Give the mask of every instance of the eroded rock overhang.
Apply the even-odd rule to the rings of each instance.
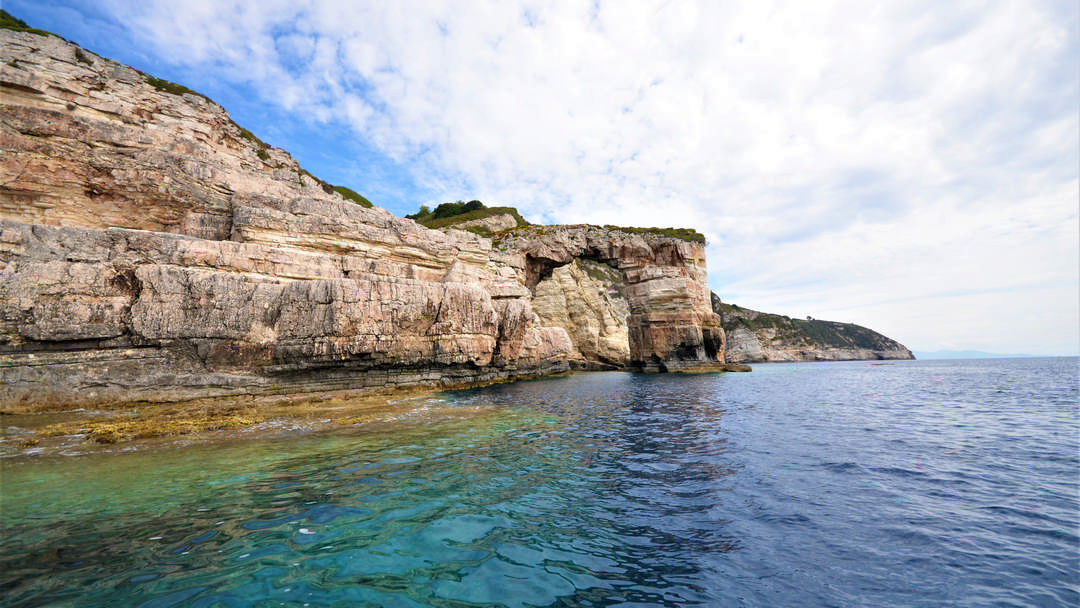
[[[541,226],[518,229],[496,238],[497,248],[524,254],[526,262],[526,283],[537,297],[548,297],[552,290],[547,287],[554,275],[564,299],[569,300],[575,284],[581,292],[577,308],[585,311],[574,314],[575,304],[568,302],[566,317],[574,326],[573,319],[586,319],[599,328],[609,328],[625,306],[626,367],[647,371],[677,371],[724,363],[724,336],[719,317],[712,311],[703,244],[664,235],[623,231],[616,228],[583,225],[579,226]],[[619,330],[578,332],[572,327],[567,330],[579,342],[592,340],[613,342]],[[610,359],[600,357],[601,362],[612,363]]]
[[[534,310],[536,286],[559,267],[608,268],[625,301],[626,363],[638,369],[663,371],[722,362],[723,336],[708,306],[703,246],[676,239],[589,227],[555,227],[546,234],[529,229],[499,243],[461,230],[433,231],[379,208],[361,208],[305,172],[288,153],[265,145],[235,124],[221,107],[196,94],[161,91],[143,74],[57,38],[1,30],[0,43],[0,405],[17,402],[78,403],[183,399],[229,395],[455,385],[557,373],[588,360],[564,326],[545,322]]]

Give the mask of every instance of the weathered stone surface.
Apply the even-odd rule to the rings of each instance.
[[[228,243],[217,253],[202,249],[210,242],[190,237],[113,228],[54,227],[4,222],[0,224],[0,381],[0,402],[41,398],[80,401],[124,400],[128,394],[161,400],[250,392],[395,386],[402,377],[409,383],[482,381],[527,376],[567,369],[569,359],[577,356],[563,328],[541,326],[526,298],[493,299],[483,286],[451,281],[429,281],[371,273],[346,278],[340,264],[318,263],[320,259],[341,260],[338,255],[309,253],[308,278],[298,279],[265,273],[289,251],[258,243]],[[131,356],[141,361],[136,365],[125,363]],[[442,370],[432,380],[429,370]]]
[[[631,363],[627,322],[630,314],[621,273],[609,266],[588,260],[576,259],[572,263],[553,269],[551,276],[537,283],[532,304],[544,324],[564,328],[577,349],[586,360],[624,368]]]
[[[754,332],[745,327],[737,327],[731,330],[725,330],[726,341],[725,360],[733,362],[740,362],[744,361],[755,362],[768,360],[760,342]]]
[[[159,91],[139,72],[84,51],[80,61],[74,45],[58,38],[0,29],[0,404],[31,402],[71,404],[455,384],[540,376],[592,361],[660,370],[723,362],[723,335],[708,305],[703,247],[675,239],[588,227],[550,228],[548,233],[522,230],[495,249],[491,240],[462,230],[433,231],[381,209],[357,206],[305,173],[286,152],[266,146],[231,121],[223,109],[200,95]],[[554,287],[559,280],[564,313],[558,322],[536,313],[534,291]],[[600,282],[589,276],[602,268],[611,276]]]
[[[454,228],[460,229],[473,228],[481,228],[486,230],[491,233],[498,232],[512,228],[518,225],[517,219],[512,215],[507,213],[493,215],[483,218],[462,222],[454,225]]]
[[[500,249],[521,251],[525,257],[525,282],[534,289],[558,268],[580,258],[605,264],[619,270],[629,312],[626,322],[629,348],[629,367],[648,371],[675,371],[724,362],[724,336],[719,317],[712,311],[703,244],[647,233],[633,233],[595,226],[548,226],[522,228],[500,236],[497,242]]]

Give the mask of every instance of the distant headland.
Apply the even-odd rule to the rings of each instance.
[[[347,186],[334,186],[308,173],[286,151],[274,148],[234,122],[223,108],[191,89],[150,76],[4,15],[0,36],[0,117],[4,124],[0,216],[0,412],[243,398],[288,399],[320,394],[349,395],[401,389],[461,386],[555,374],[576,369],[621,369],[652,372],[747,370],[737,362],[799,358],[910,358],[910,352],[888,339],[866,342],[866,333],[847,329],[839,343],[829,342],[816,324],[797,328],[818,342],[801,342],[785,328],[795,322],[718,303],[707,287],[704,237],[694,229],[529,225],[513,207],[488,207],[479,201],[449,203],[399,219]]]

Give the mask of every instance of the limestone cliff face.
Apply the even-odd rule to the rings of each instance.
[[[573,273],[579,256],[615,267],[626,286],[627,360],[655,370],[707,364],[724,355],[718,320],[707,308],[703,249],[677,240],[614,233],[580,240],[586,248],[538,235],[492,247],[492,241],[461,230],[433,231],[376,207],[364,209],[304,172],[287,153],[267,146],[232,122],[222,108],[197,94],[185,93],[55,37],[0,30],[0,325],[0,405],[16,402],[81,403],[184,399],[210,396],[454,384],[534,376],[568,369],[571,363],[610,356],[585,346],[587,320],[559,324],[536,314],[533,291],[560,266]]]
[[[712,298],[713,309],[721,316],[726,336],[725,360],[733,363],[819,361],[880,360],[914,359],[913,353],[901,344],[867,328],[852,324],[808,319],[804,321],[780,315],[764,313],[724,303],[713,293]]]
[[[563,327],[585,360],[604,366],[625,367],[631,364],[628,327],[630,309],[625,294],[625,286],[620,271],[604,264],[586,259],[575,259],[571,263],[554,269],[550,276],[540,281],[534,290],[533,306],[545,325]]]
[[[463,229],[470,228],[480,228],[485,230],[490,233],[500,232],[517,226],[518,222],[514,216],[509,214],[496,214],[487,217],[474,220],[465,221],[454,225],[455,228]]]
[[[652,234],[632,233],[594,226],[529,226],[502,235],[496,242],[500,249],[523,252],[526,260],[526,285],[535,290],[552,276],[556,269],[578,259],[601,263],[618,271],[613,281],[623,290],[627,308],[626,324],[629,346],[629,367],[646,371],[676,371],[724,362],[724,336],[719,317],[711,309],[703,244]],[[599,324],[606,325],[601,311],[597,316]]]

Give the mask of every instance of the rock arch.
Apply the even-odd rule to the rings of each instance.
[[[551,279],[558,269],[582,260],[612,268],[617,274],[610,283],[619,285],[626,303],[627,367],[649,371],[674,371],[724,363],[724,337],[719,318],[712,310],[707,280],[704,248],[702,244],[671,237],[647,233],[632,233],[617,229],[594,226],[548,226],[516,230],[500,240],[499,247],[515,249],[524,255],[526,283],[536,299],[538,286]],[[573,337],[574,327],[566,327]],[[611,363],[600,358],[599,363]]]

